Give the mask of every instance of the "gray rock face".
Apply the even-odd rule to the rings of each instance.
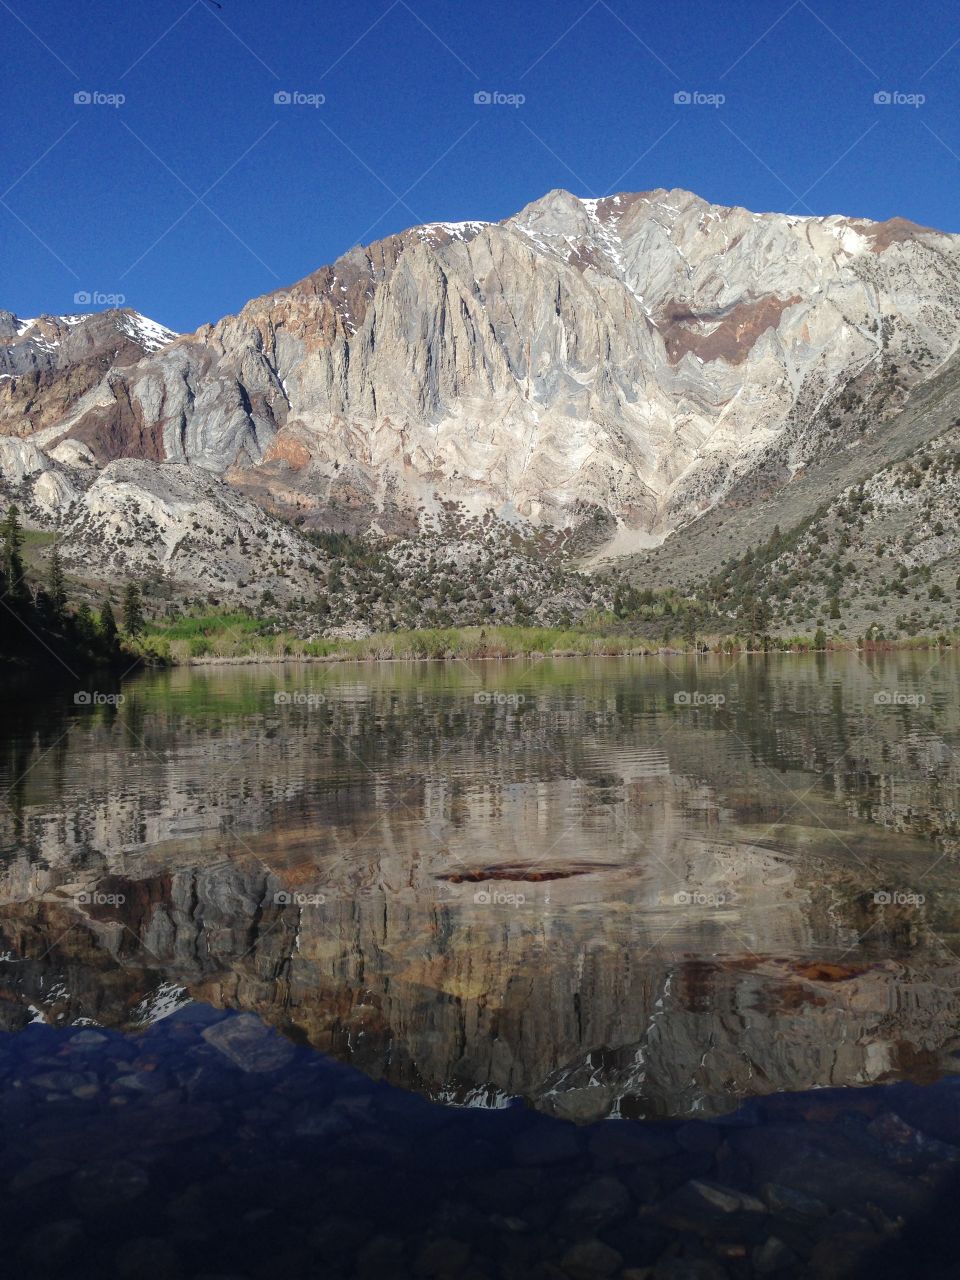
[[[324,567],[324,557],[290,526],[273,517],[210,472],[185,465],[158,464],[142,459],[118,459],[99,469],[91,465],[82,445],[69,439],[46,453],[29,440],[0,437],[0,490],[18,501],[29,523],[57,527],[64,562],[69,571],[82,579],[94,562],[103,577],[120,581],[131,575],[162,577],[185,588],[227,592],[232,598],[254,600],[268,587],[283,598],[304,590]]]
[[[313,577],[322,568],[323,560],[292,528],[275,519],[210,473],[184,465],[157,465],[143,460],[123,459],[108,463],[69,510],[63,528],[65,562],[82,574],[85,559],[95,554],[107,576],[159,573],[176,582],[204,584],[208,589],[248,587],[253,594],[270,587],[285,593],[298,584],[302,590],[307,572]]]
[[[83,406],[81,416],[86,419],[88,433],[94,425],[88,414],[101,402],[114,407],[104,418],[111,421],[114,439],[111,457],[123,452],[152,456],[135,438],[121,442],[116,433],[122,421],[123,393],[113,394],[114,379],[177,336],[172,331],[133,311],[115,309],[87,314],[21,319],[9,312],[0,312],[0,434],[24,435],[42,430],[53,423],[60,424],[58,435],[63,436],[75,407]]]
[[[361,511],[369,524],[390,510],[415,519],[445,499],[546,525],[574,526],[597,509],[611,517],[611,554],[651,547],[719,502],[763,463],[774,487],[849,439],[857,415],[880,423],[952,355],[960,306],[960,241],[896,218],[882,224],[846,217],[800,218],[714,206],[687,192],[660,190],[584,201],[558,189],[502,223],[432,224],[353,251],[289,289],[251,301],[240,313],[111,369],[60,413],[42,412],[44,449],[71,437],[84,442],[101,461],[125,455],[186,462],[221,474],[262,503],[324,524],[334,503]],[[6,347],[12,384],[49,356],[36,338]],[[86,325],[74,325],[61,345],[79,344]],[[16,325],[4,312],[0,335]]]

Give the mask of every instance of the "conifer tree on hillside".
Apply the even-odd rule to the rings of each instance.
[[[97,637],[97,629],[90,606],[84,601],[79,607],[75,616],[75,627],[78,637],[85,646],[92,646]]]
[[[98,632],[104,647],[109,651],[114,649],[117,645],[118,629],[114,613],[109,599],[104,599],[101,605]]]
[[[123,626],[126,633],[131,636],[136,636],[143,632],[145,626],[140,589],[135,582],[131,581],[126,584],[123,601]]]
[[[58,546],[56,543],[52,550],[48,575],[47,594],[51,615],[59,621],[65,617],[67,601],[65,580]]]
[[[22,556],[23,534],[19,519],[19,511],[16,504],[11,504],[0,527],[0,571],[2,590],[8,602],[13,605],[22,605],[28,600],[28,592],[24,578],[25,570]]]

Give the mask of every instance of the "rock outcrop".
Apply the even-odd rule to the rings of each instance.
[[[137,313],[123,309],[84,314],[21,319],[9,312],[0,311],[0,434],[23,436],[42,432],[48,425],[61,424],[57,434],[63,436],[62,424],[70,419],[74,408],[82,404],[86,428],[72,433],[78,441],[88,437],[102,456],[144,456],[159,460],[161,453],[145,436],[130,432],[130,423],[123,418],[121,385],[123,373],[176,337],[176,333]],[[113,401],[116,411],[100,416],[106,433],[101,443],[96,428],[95,402],[110,403],[109,390],[115,386],[121,399]],[[87,394],[100,388],[100,395],[86,401]]]
[[[883,426],[953,356],[960,314],[960,239],[898,219],[877,223],[848,217],[803,218],[714,206],[687,192],[658,190],[585,201],[558,189],[502,223],[432,224],[354,250],[290,288],[250,301],[240,313],[173,340],[116,311],[80,320],[20,322],[6,314],[0,429],[52,450],[77,441],[100,465],[123,456],[182,463],[218,473],[263,505],[316,526],[407,530],[444,502],[461,503],[465,511],[569,528],[595,519],[611,553],[654,546],[743,488],[758,473],[767,493],[786,486],[794,475]]]

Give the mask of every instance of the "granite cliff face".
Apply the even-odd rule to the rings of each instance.
[[[960,240],[898,219],[802,218],[713,206],[688,192],[659,190],[584,201],[558,189],[502,223],[432,224],[354,250],[289,289],[250,301],[239,314],[148,350],[112,312],[77,322],[33,322],[66,329],[54,364],[30,330],[8,346],[0,429],[52,452],[82,448],[93,467],[125,456],[180,463],[217,473],[262,505],[315,526],[409,531],[443,503],[569,529],[590,519],[609,553],[655,546],[758,476],[769,495],[798,473],[884,429],[955,353],[960,315]],[[73,349],[97,349],[95,327],[111,327],[120,344],[99,373]]]

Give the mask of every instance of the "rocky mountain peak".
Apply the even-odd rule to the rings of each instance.
[[[177,336],[175,332],[127,307],[87,313],[19,318],[11,312],[0,312],[0,432],[21,436],[41,431],[69,416],[98,387],[109,387],[112,380],[170,344]]]
[[[770,214],[711,204],[688,191],[660,189],[584,199],[557,188],[501,223],[435,222],[355,248],[296,284],[248,302],[241,312],[180,338],[127,310],[23,322],[0,314],[0,430],[51,451],[75,439],[100,466],[120,457],[184,463],[215,473],[268,509],[315,527],[410,529],[450,503],[468,513],[572,530],[585,523],[616,552],[657,545],[762,475],[763,491],[775,491],[831,450],[855,447],[867,428],[878,432],[955,352],[960,311],[960,240],[905,221]]]

